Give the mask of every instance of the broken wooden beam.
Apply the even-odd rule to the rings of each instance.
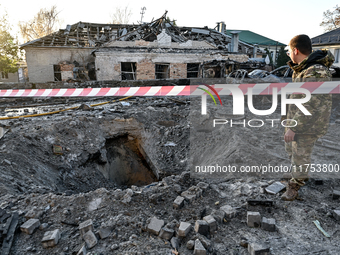
[[[18,225],[19,221],[19,216],[18,212],[14,212],[11,217],[6,221],[9,222],[10,222],[6,233],[4,231],[3,234],[5,237],[3,241],[1,253],[1,255],[8,255],[10,254],[10,250],[12,246],[14,238],[14,235]],[[6,224],[7,226],[7,223]]]

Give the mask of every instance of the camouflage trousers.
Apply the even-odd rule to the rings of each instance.
[[[311,163],[311,156],[314,145],[318,137],[314,135],[302,135],[298,134],[295,141],[289,143],[285,143],[285,149],[291,161],[292,167],[292,172],[291,170],[292,177],[291,181],[292,181],[302,186],[305,184],[305,180],[309,178],[308,173],[309,166]]]

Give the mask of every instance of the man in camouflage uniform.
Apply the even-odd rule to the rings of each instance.
[[[287,119],[295,120],[297,124],[295,127],[286,128],[284,137],[285,143],[285,148],[291,160],[292,166],[292,178],[288,183],[287,191],[282,195],[282,199],[286,201],[293,201],[298,195],[298,191],[308,178],[308,169],[311,162],[311,156],[313,147],[317,139],[324,135],[327,131],[331,112],[332,100],[331,94],[312,94],[311,98],[308,102],[303,104],[306,109],[312,114],[310,115],[305,115],[293,104],[288,105]],[[328,50],[319,50],[312,52],[312,47],[310,38],[306,35],[298,35],[290,40],[288,54],[292,60],[287,63],[293,69],[293,82],[308,82],[327,81],[331,80],[331,74],[328,69],[334,61],[333,55]],[[305,94],[290,94],[291,99],[305,98]],[[295,126],[295,121],[287,121],[287,126]]]

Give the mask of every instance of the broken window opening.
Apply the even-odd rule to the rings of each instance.
[[[221,67],[219,66],[204,66],[204,70],[203,72],[204,78],[221,78]]]
[[[61,70],[61,66],[59,65],[53,65],[54,73],[54,81],[62,81]]]
[[[136,62],[122,62],[121,65],[121,79],[124,80],[136,80]]]
[[[187,78],[199,78],[199,68],[200,64],[198,63],[188,63],[187,66]]]
[[[166,79],[170,77],[170,64],[168,63],[163,63],[161,64],[156,64],[155,67],[155,78],[158,79]]]

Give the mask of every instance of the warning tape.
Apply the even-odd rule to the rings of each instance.
[[[0,97],[90,97],[129,96],[188,96],[193,95],[197,96],[206,93],[198,87],[204,87],[204,85],[188,85],[186,86],[160,86],[138,87],[127,87],[105,88],[78,88],[56,89],[12,89],[0,90]],[[309,90],[313,94],[340,94],[340,81],[332,81],[330,82],[311,82],[289,83],[268,83],[246,84],[222,84],[210,85],[217,91],[219,95],[231,95],[229,88],[234,87],[240,89],[246,96],[247,92],[250,87],[253,95],[269,95],[273,94],[273,89],[277,88],[278,95],[283,88],[295,90],[293,89],[300,88]]]

